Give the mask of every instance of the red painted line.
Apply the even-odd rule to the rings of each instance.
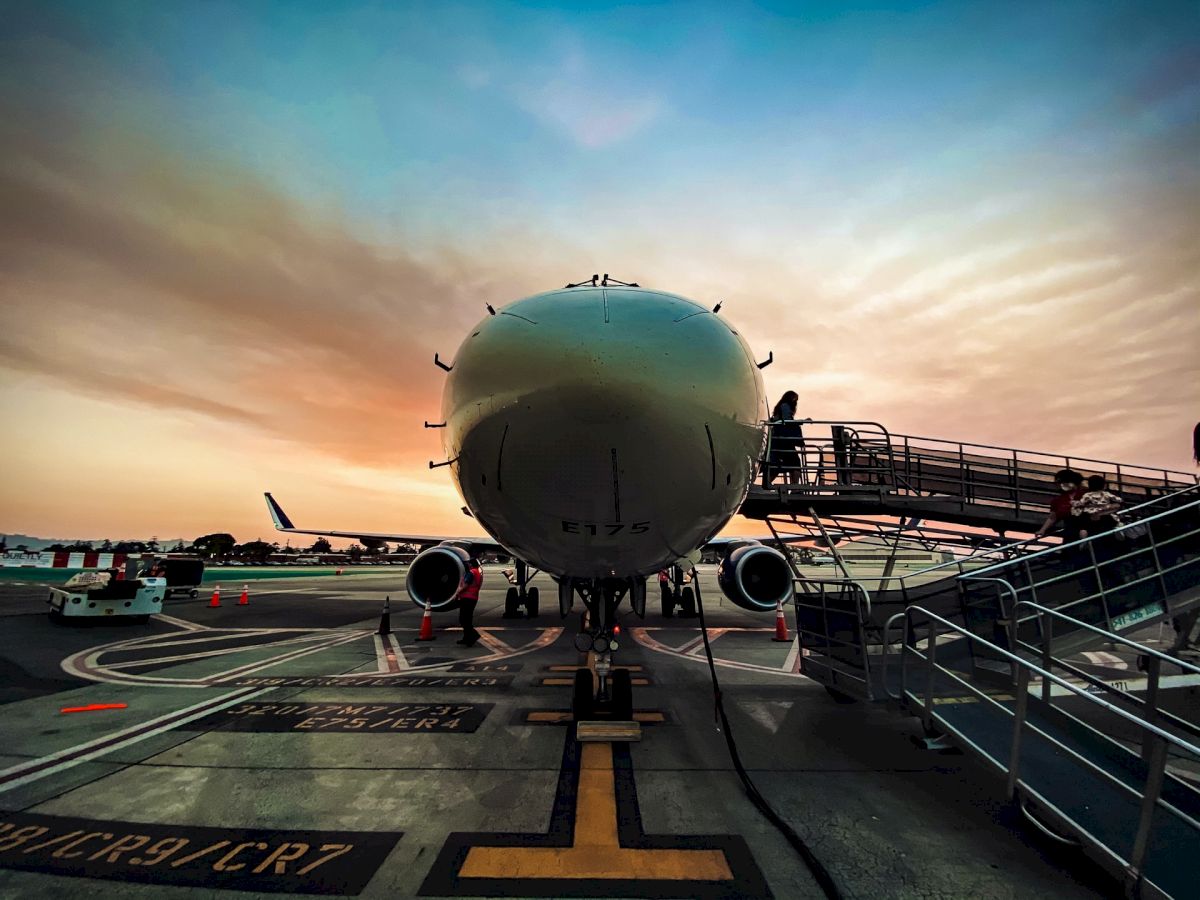
[[[399,673],[401,670],[392,641],[392,636],[390,634],[381,636],[389,673]]]
[[[128,704],[120,703],[113,704],[93,704],[85,706],[62,708],[60,713],[71,713],[93,711],[115,709],[126,709]]]

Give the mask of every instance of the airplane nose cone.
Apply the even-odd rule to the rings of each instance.
[[[682,406],[696,404],[705,409],[724,410],[726,415],[756,422],[761,414],[758,408],[744,409],[747,394],[755,404],[762,387],[747,346],[731,327],[708,309],[682,297],[639,289],[583,288],[540,295],[516,302],[482,323],[460,349],[444,396],[443,411],[448,419],[465,406],[488,399],[493,406],[537,399],[576,422],[600,424],[632,413],[671,415]]]

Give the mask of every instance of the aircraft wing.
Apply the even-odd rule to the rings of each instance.
[[[343,531],[324,529],[305,529],[296,527],[269,491],[264,495],[276,529],[281,532],[322,536],[328,536],[358,540],[366,539],[418,545],[424,547],[449,542],[466,548],[471,555],[492,551],[509,552],[498,543],[490,538],[381,533],[361,531]]]
[[[705,542],[701,549],[710,549],[725,552],[729,552],[748,542],[756,542],[770,546],[780,542],[787,544],[810,542],[817,546],[825,546],[825,540],[820,534],[815,535],[782,535],[777,538],[773,536],[735,537],[725,537],[713,538]],[[830,539],[836,544],[845,537],[841,532],[830,531]]]

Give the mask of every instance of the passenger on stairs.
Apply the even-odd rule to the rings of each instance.
[[[1079,536],[1081,540],[1091,534],[1097,534],[1109,531],[1118,526],[1116,514],[1122,504],[1122,499],[1117,495],[1107,490],[1107,482],[1103,475],[1093,475],[1088,478],[1088,489],[1078,501],[1072,501],[1072,513],[1079,521]]]
[[[767,485],[771,483],[778,474],[783,473],[786,484],[799,484],[801,477],[801,446],[803,438],[801,424],[795,421],[796,408],[798,403],[798,394],[794,391],[786,391],[771,413],[772,429],[770,438],[771,448],[768,462]]]
[[[1055,477],[1060,493],[1050,501],[1050,510],[1048,516],[1035,534],[1037,538],[1044,537],[1059,521],[1063,523],[1063,543],[1078,540],[1081,522],[1072,512],[1072,503],[1081,499],[1085,492],[1082,487],[1083,479],[1081,474],[1070,469],[1063,469],[1056,472]]]

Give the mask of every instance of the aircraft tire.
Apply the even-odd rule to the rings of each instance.
[[[683,587],[681,594],[681,617],[688,618],[692,618],[698,615],[696,608],[695,596],[694,591],[691,587]]]
[[[661,592],[661,610],[664,618],[669,618],[673,617],[673,598],[669,589],[664,587]]]
[[[574,589],[570,577],[564,576],[558,581],[558,591],[560,606],[560,617],[566,619],[572,609],[574,597]]]
[[[520,616],[519,609],[519,594],[518,589],[514,586],[510,586],[506,591],[504,607],[502,618],[516,618]]]
[[[585,720],[591,717],[593,706],[593,682],[591,670],[586,668],[580,668],[576,670],[574,678],[571,711],[575,721]]]
[[[617,669],[612,672],[610,680],[610,688],[613,719],[620,721],[627,721],[633,718],[633,706],[632,687],[630,673],[627,669]]]
[[[526,602],[527,618],[535,618],[538,616],[540,600],[540,593],[538,587],[528,588]]]

